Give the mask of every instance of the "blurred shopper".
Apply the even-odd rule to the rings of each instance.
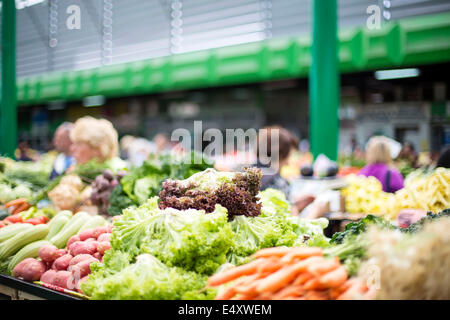
[[[135,166],[141,166],[144,161],[152,154],[156,153],[157,149],[156,144],[144,138],[135,138],[130,145],[128,151],[129,151],[128,158],[129,163]]]
[[[437,161],[436,167],[450,168],[450,147],[446,147],[448,148],[443,149],[443,151],[441,152],[439,157]]]
[[[124,160],[127,160],[129,157],[129,151],[131,144],[135,141],[136,137],[129,135],[124,135],[120,140],[120,158]]]
[[[392,159],[389,145],[386,139],[383,137],[376,136],[371,138],[367,144],[366,157],[367,165],[360,170],[359,174],[366,176],[373,176],[379,180],[383,187],[383,191],[393,193],[404,187],[404,182],[403,177],[399,171],[391,165]]]
[[[261,181],[261,190],[264,190],[268,188],[273,188],[282,191],[289,200],[290,186],[288,181],[281,177],[280,173],[281,169],[287,162],[292,150],[296,150],[299,144],[298,139],[289,131],[279,126],[268,126],[259,131],[257,147],[257,166],[263,169],[263,175]],[[267,157],[272,159],[271,164],[263,164],[259,158],[260,154],[261,141],[267,141]],[[278,163],[273,162],[274,155],[271,153],[276,150],[271,150],[272,135],[276,134],[276,131],[278,131],[279,140],[278,145]]]
[[[406,141],[403,145],[401,150],[397,158],[399,160],[405,161],[408,165],[414,168],[418,167],[417,166],[418,155],[412,143]]]
[[[118,157],[118,134],[111,122],[105,119],[96,119],[89,116],[85,116],[76,121],[70,135],[72,141],[71,152],[77,164],[83,164],[95,159],[100,162],[107,162],[109,167],[113,169],[120,167],[125,167],[125,162]]]
[[[159,133],[154,136],[153,141],[156,145],[157,150],[155,151],[158,153],[164,153],[170,151],[170,146],[171,148],[170,142],[168,136],[164,133]]]
[[[15,156],[17,161],[37,161],[38,157],[38,155],[36,151],[35,150],[31,149],[26,141],[23,141],[18,144],[18,148],[15,151]]]
[[[55,148],[59,153],[54,163],[52,173],[51,171],[50,179],[65,173],[68,168],[73,164],[75,160],[72,156],[70,152],[72,142],[70,138],[70,132],[73,128],[75,124],[68,122],[64,122],[59,126],[55,132],[53,139],[53,144]]]

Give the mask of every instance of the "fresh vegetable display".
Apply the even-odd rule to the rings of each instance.
[[[388,205],[395,198],[394,194],[388,193],[383,191],[381,182],[372,176],[368,177],[360,175],[350,174],[345,177],[345,178],[349,185],[340,192],[345,198],[345,208],[347,212],[352,213],[361,214],[359,213],[367,214],[382,215],[387,213]]]
[[[40,274],[38,280],[44,283],[62,288],[81,292],[80,285],[91,272],[90,265],[94,262],[102,261],[104,253],[111,248],[110,239],[112,225],[93,228],[89,228],[82,231],[77,235],[72,236],[69,240],[65,249],[61,249],[49,243],[41,246],[38,253],[40,261],[44,262],[46,267],[45,272]],[[36,281],[37,275],[33,277],[33,281]],[[31,281],[31,279],[27,279],[22,275],[23,279]]]
[[[445,209],[450,208],[450,169],[442,168],[438,168],[430,172],[424,172],[420,169],[409,174],[405,181],[405,187],[395,193],[395,200],[390,203],[391,207],[389,211],[389,216],[395,218],[398,212],[402,209],[412,208],[413,209],[421,209],[432,212],[437,213]]]
[[[50,175],[54,161],[56,158],[56,153],[49,152],[40,157],[40,160],[35,162],[17,161],[5,158],[0,158],[0,162],[4,164],[4,169],[3,173],[5,178],[10,182],[18,186],[22,186],[23,190],[27,189],[34,192],[46,186],[50,180]],[[23,197],[26,198],[30,195],[26,196],[19,196],[15,198]],[[1,176],[0,181],[2,181]]]
[[[233,299],[242,300],[315,300],[346,299],[346,291],[353,290],[353,286],[358,285],[348,280],[348,274],[337,258],[325,258],[321,248],[315,247],[279,247],[259,250],[252,256],[253,260],[249,263],[220,272],[208,278],[208,285],[214,287],[221,286],[215,300],[229,300]]]
[[[406,228],[400,229],[401,230],[408,233],[414,233],[419,231],[423,228],[426,223],[432,221],[437,220],[441,218],[450,216],[450,209],[446,209],[441,212],[436,214],[435,214],[431,212],[428,212],[426,216],[414,223],[410,225]]]
[[[393,229],[397,228],[389,222],[378,216],[369,215],[359,221],[347,224],[343,232],[339,232],[334,234],[330,241],[331,246],[325,249],[324,250],[325,255],[329,257],[338,257],[350,276],[356,275],[363,260],[367,258],[366,250],[367,244],[365,237],[365,233],[371,225],[375,225],[384,229]]]
[[[76,175],[67,175],[62,178],[57,186],[48,192],[48,196],[54,205],[61,210],[73,210],[79,202],[81,193],[84,187],[83,183],[80,177]]]
[[[329,219],[306,220],[291,213],[291,205],[282,192],[274,189],[260,190],[261,171],[250,167],[240,172],[218,172],[205,162],[195,164],[167,155],[152,157],[140,167],[122,171],[109,169],[93,163],[84,166],[91,179],[74,172],[61,176],[36,193],[32,188],[32,197],[13,199],[5,204],[4,219],[0,221],[0,272],[86,299],[154,299],[283,300],[406,299],[449,299],[448,260],[450,209],[439,210],[447,205],[450,179],[449,170],[440,168],[427,172],[414,172],[406,179],[405,188],[394,194],[383,193],[380,182],[374,179],[348,174],[349,186],[343,190],[349,212],[370,213],[359,221],[348,223],[343,230],[328,238],[323,234]],[[429,214],[406,228],[399,227],[388,221],[399,208],[419,206]],[[78,206],[88,201],[99,207],[102,215],[89,214]],[[374,265],[379,268],[381,290],[374,290],[371,286]],[[41,207],[35,200],[42,200],[47,194],[53,205]]]
[[[29,258],[37,258],[40,247],[49,243],[59,249],[65,248],[70,238],[79,233],[86,233],[86,230],[99,230],[106,233],[107,222],[102,216],[91,216],[85,212],[80,212],[73,214],[69,211],[61,211],[52,218],[48,224],[39,224],[35,225],[28,223],[17,223],[8,225],[0,229],[0,273],[12,274],[13,269],[22,261]],[[108,246],[101,243],[99,251],[104,252]],[[95,239],[101,233],[96,232]]]
[[[429,219],[423,224],[423,228],[414,233],[401,232],[397,230],[381,230],[371,227],[366,236],[368,245],[367,250],[368,259],[363,263],[357,276],[365,282],[378,281],[378,290],[374,290],[373,294],[367,297],[373,299],[404,299],[421,300],[425,299],[440,300],[450,300],[450,278],[448,273],[450,264],[450,235],[448,231],[450,227],[450,218],[447,214],[436,219]],[[375,280],[372,273],[375,268],[379,275]]]
[[[402,209],[421,209],[432,212],[437,213],[450,207],[450,169],[438,168],[432,171],[426,172],[418,170],[411,173],[405,180],[405,186],[394,194],[383,192],[381,184],[376,178],[352,175],[346,176],[349,186],[341,191],[345,197],[346,210],[351,213],[360,213],[373,214],[383,216],[390,220],[394,220]]]
[[[168,208],[175,208],[181,210],[193,208],[208,212],[212,212],[217,204],[227,208],[230,220],[236,215],[255,216],[260,214],[260,204],[258,204],[256,195],[259,191],[261,176],[261,170],[256,168],[247,168],[242,172],[219,172],[212,168],[197,173],[184,180],[176,180],[168,179],[163,182],[162,189],[159,195],[161,201],[159,205],[161,209]]]
[[[110,204],[110,200],[113,189],[120,184],[121,178],[126,175],[126,171],[121,171],[115,174],[110,170],[106,169],[102,174],[97,176],[91,186],[92,190],[90,197],[92,203],[100,208],[100,213],[104,215],[108,215],[108,208]]]
[[[140,299],[144,296],[158,298],[153,292],[167,292],[169,286],[174,295],[164,295],[168,299],[178,299],[187,295],[193,299],[203,299],[210,295],[209,291],[196,293],[184,288],[185,283],[181,288],[171,286],[172,277],[166,275],[161,282],[150,281],[152,274],[148,274],[150,287],[144,288],[142,283],[130,281],[132,270],[136,270],[136,258],[144,254],[151,255],[149,264],[162,266],[157,270],[166,270],[176,278],[188,272],[195,281],[192,286],[196,288],[202,288],[206,285],[207,277],[215,272],[222,266],[232,262],[242,264],[249,255],[262,248],[277,245],[292,245],[296,243],[306,246],[308,239],[321,238],[323,243],[328,243],[323,234],[324,222],[304,221],[297,217],[287,218],[286,212],[291,208],[283,195],[272,189],[260,192],[262,214],[257,217],[237,216],[234,221],[229,221],[227,209],[217,203],[214,212],[207,213],[203,210],[192,209],[180,210],[172,208],[159,209],[158,198],[154,197],[139,207],[126,209],[115,221],[111,239],[111,250],[107,251],[102,262],[91,266],[93,272],[81,286],[83,293],[95,299]],[[284,228],[290,232],[283,240],[276,241],[275,234],[281,232],[278,236],[283,239]],[[287,219],[281,227],[276,223],[282,223],[283,219]],[[249,225],[255,227],[253,232]],[[237,225],[247,226],[241,228]],[[264,229],[260,233],[258,229]]]
[[[111,194],[109,202],[108,213],[113,216],[118,215],[125,209],[133,205],[138,206],[146,202],[147,199],[157,195],[161,191],[163,181],[169,178],[174,179],[185,179],[196,173],[212,167],[201,154],[192,153],[180,158],[171,154],[153,155],[139,167],[131,168],[125,176],[120,180],[120,184],[114,188]]]

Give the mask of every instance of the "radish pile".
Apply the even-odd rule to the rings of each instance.
[[[28,258],[20,262],[13,270],[13,275],[27,281],[39,281],[66,289],[77,291],[81,293],[80,284],[86,280],[87,276],[91,273],[90,266],[91,262],[101,262],[106,251],[111,248],[110,240],[112,229],[112,225],[83,230],[84,231],[70,238],[65,249],[59,249],[52,244],[48,244],[41,246],[38,253],[39,259]]]

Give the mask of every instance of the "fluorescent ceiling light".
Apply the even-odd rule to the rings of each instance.
[[[43,2],[46,0],[16,0],[16,8],[19,9],[23,9],[27,7],[32,6]]]
[[[384,70],[376,71],[375,73],[375,77],[377,80],[381,80],[396,79],[403,78],[416,77],[420,75],[420,70],[416,68],[410,68],[406,69],[402,69]]]
[[[92,107],[99,106],[103,105],[105,101],[105,97],[101,95],[96,95],[98,96],[93,96],[85,97],[83,100],[83,106],[86,107]]]

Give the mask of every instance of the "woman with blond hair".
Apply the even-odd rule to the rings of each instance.
[[[111,122],[105,119],[96,119],[90,116],[86,116],[79,119],[75,122],[70,134],[72,142],[71,150],[77,164],[81,164],[85,163],[95,158],[100,162],[104,162],[118,156],[118,135]]]
[[[381,136],[371,137],[367,145],[366,152],[366,157],[367,165],[360,170],[359,174],[366,176],[373,176],[379,180],[383,187],[383,191],[393,193],[404,187],[404,179],[400,172],[391,165],[392,160],[390,148],[388,140],[384,137]]]

